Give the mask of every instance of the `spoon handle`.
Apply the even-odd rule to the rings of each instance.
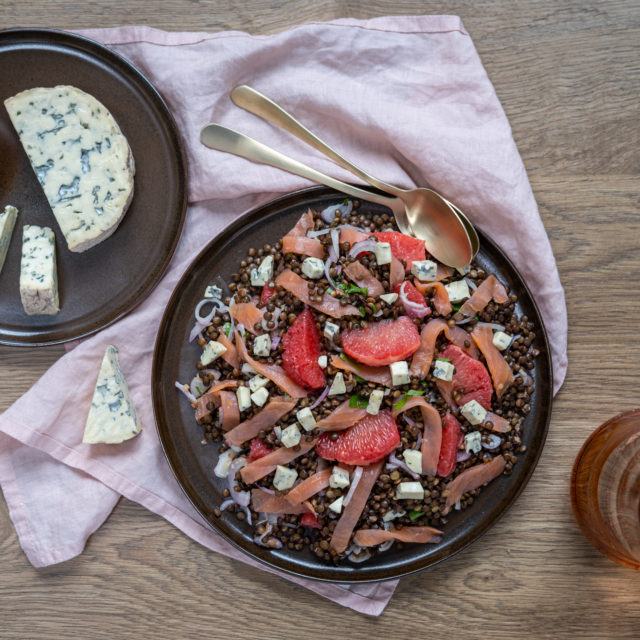
[[[209,148],[230,153],[258,163],[265,164],[288,172],[335,189],[356,198],[378,203],[386,206],[393,210],[398,209],[398,199],[379,195],[348,184],[317,171],[243,134],[218,124],[211,123],[202,128],[200,136],[201,142]]]
[[[349,171],[372,186],[395,196],[402,194],[401,190],[367,173],[345,158],[329,145],[320,139],[284,109],[258,91],[246,85],[241,85],[234,88],[231,92],[231,98],[236,105],[284,129],[333,160],[340,166]]]

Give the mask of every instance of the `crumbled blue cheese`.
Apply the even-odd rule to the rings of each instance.
[[[380,265],[390,264],[392,259],[392,254],[391,250],[390,243],[386,242],[377,242],[375,249],[375,255],[377,264]]]
[[[471,400],[461,407],[460,411],[470,424],[475,425],[483,423],[486,419],[487,411],[475,400]]]
[[[5,261],[16,220],[18,211],[14,206],[6,205],[3,212],[0,212],[0,272],[1,272]]]
[[[29,315],[40,314],[53,315],[59,312],[59,303],[54,232],[50,228],[24,224],[19,285],[21,299],[25,312]]]
[[[87,418],[82,443],[93,444],[97,443],[118,444],[135,436],[143,429],[137,414],[125,379],[118,362],[118,349],[110,344],[105,352],[97,379],[89,412]]]
[[[234,457],[235,453],[232,449],[228,449],[219,455],[218,461],[214,469],[214,476],[221,478],[227,478],[229,474],[229,468]]]
[[[221,299],[223,293],[221,288],[215,285],[210,285],[206,287],[204,294],[204,298],[211,299]]]
[[[200,360],[201,364],[205,366],[211,363],[227,351],[227,348],[218,341],[209,341],[205,347],[201,355]]]
[[[404,451],[403,452],[403,456],[407,465],[414,473],[421,474],[422,472],[422,452],[419,450],[409,449]]]
[[[299,443],[301,438],[301,434],[296,424],[292,424],[282,430],[281,434],[280,439],[282,443],[285,447],[290,448],[295,446]]]
[[[296,416],[297,420],[306,431],[311,431],[315,428],[316,422],[314,417],[310,408],[306,407],[296,412]]]
[[[408,363],[405,361],[399,361],[391,364],[390,366],[390,370],[392,378],[392,382],[393,386],[401,386],[410,383],[410,379]]]
[[[329,480],[329,484],[331,488],[346,488],[350,483],[350,475],[348,471],[338,466],[334,466]]]
[[[328,360],[326,355],[320,355],[318,359],[318,365],[322,368],[326,368],[328,364]]]
[[[398,511],[390,510],[384,514],[382,518],[383,522],[389,522],[397,518],[404,516],[407,512],[403,510]]]
[[[342,394],[346,393],[346,386],[344,381],[344,377],[342,372],[338,372],[335,376],[328,393],[329,396]]]
[[[499,331],[494,332],[492,341],[494,346],[501,351],[506,349],[511,343],[512,338],[504,332],[499,330]]]
[[[242,367],[241,368],[242,373],[248,375],[254,375],[258,373],[251,365],[247,363],[243,363]]]
[[[271,280],[273,276],[273,256],[268,254],[262,261],[258,267],[250,270],[250,281],[252,286],[263,286]]]
[[[433,377],[440,379],[444,381],[452,381],[452,377],[455,369],[454,365],[446,360],[436,359],[434,363],[433,371],[432,373]]]
[[[273,432],[276,437],[278,441],[280,441],[282,433],[282,428],[279,426],[277,425],[273,427]]]
[[[456,268],[456,269],[462,276],[467,275],[470,271],[470,265],[467,265],[467,266],[460,268]]]
[[[411,264],[411,273],[421,281],[435,281],[437,277],[437,263],[430,260],[424,260],[422,261],[413,261]]]
[[[303,262],[301,268],[302,272],[310,279],[319,279],[323,277],[324,273],[324,264],[323,260],[318,258],[312,257],[307,257]]]
[[[465,434],[464,439],[464,445],[467,452],[477,453],[481,451],[482,447],[481,440],[481,434],[478,430]]]
[[[267,357],[270,355],[271,345],[271,339],[269,334],[264,334],[255,337],[253,345],[253,354],[257,356],[263,357]]]
[[[327,339],[332,340],[339,334],[340,330],[339,326],[329,321],[325,322],[324,331],[323,330],[324,335]]]
[[[238,407],[240,412],[247,410],[251,408],[251,393],[248,387],[243,386],[237,388],[236,393],[237,398],[238,402]]]
[[[397,300],[398,298],[398,294],[396,293],[389,293],[385,294],[381,294],[379,297],[385,302],[389,305],[393,305]]]
[[[263,406],[266,402],[269,396],[268,391],[263,387],[250,394],[251,400],[258,406]]]
[[[338,514],[342,512],[344,498],[345,497],[341,496],[329,504],[329,509],[334,512]]]
[[[424,490],[420,482],[416,481],[412,482],[402,482],[397,485],[396,490],[396,500],[422,500],[424,497]]]
[[[254,392],[261,388],[265,386],[269,383],[269,379],[260,375],[254,375],[249,381],[249,387],[253,393]]]
[[[298,476],[297,470],[278,465],[275,472],[273,483],[273,485],[277,490],[282,491],[289,489],[293,486]]]
[[[460,280],[444,285],[451,303],[458,303],[470,297],[470,292],[468,284],[465,280]]]
[[[372,415],[377,415],[379,411],[384,395],[383,390],[375,389],[370,393],[367,406],[366,408],[366,412]]]

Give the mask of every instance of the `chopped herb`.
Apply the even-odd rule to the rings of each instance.
[[[365,317],[366,316],[366,312],[364,306],[360,306],[359,308],[358,306],[359,313],[360,311],[361,316]]]
[[[368,404],[368,399],[362,396],[358,395],[351,395],[349,402],[349,406],[352,408],[366,408]]]
[[[435,359],[438,361],[440,361],[452,363],[452,360],[447,358],[446,358],[439,357]]]
[[[347,293],[360,293],[367,297],[368,294],[368,289],[365,287],[359,287],[355,285],[352,285],[348,288]]]
[[[372,310],[373,308],[373,313],[377,313],[377,308],[375,304],[371,304]]]
[[[393,410],[396,411],[400,410],[406,403],[409,397],[414,396],[421,396],[425,394],[424,390],[408,390],[400,400],[393,405]]]
[[[349,288],[347,284],[343,282],[342,282],[338,284],[338,288],[339,288],[344,291],[347,291],[348,287]]]
[[[347,198],[345,198],[342,203],[342,205],[347,206],[350,202],[351,201]]]
[[[409,515],[410,520],[413,521],[419,518],[425,514],[425,512],[417,510],[411,510],[408,515]]]
[[[354,369],[359,370],[359,367],[357,363],[356,363],[344,353],[342,353],[344,352],[340,353],[340,358],[347,363],[351,365]]]
[[[357,382],[361,383],[365,383],[366,381],[362,378],[359,376],[356,375],[354,376]]]
[[[452,305],[453,311],[458,312],[460,310],[461,306],[461,304],[457,303],[459,304],[454,304]]]
[[[223,331],[227,338],[230,338],[231,334],[231,323],[229,322],[223,324]]]
[[[424,390],[416,390],[410,389],[412,390],[408,390],[406,393],[407,396],[421,396],[425,394]]]
[[[202,391],[199,386],[196,385],[195,388],[199,395],[202,395]]]

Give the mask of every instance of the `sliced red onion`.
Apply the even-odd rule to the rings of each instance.
[[[201,324],[197,322],[196,322],[193,327],[189,335],[189,336],[188,340],[190,344],[201,332],[207,325]]]
[[[349,229],[361,232],[362,233],[369,233],[369,231],[364,229],[364,228],[348,224],[341,224],[334,228],[341,229]]]
[[[498,331],[505,331],[505,326],[501,324],[496,323],[492,323],[478,322],[477,325],[478,327],[487,326],[491,327],[491,329]]]
[[[471,457],[471,453],[463,450],[457,452],[456,461],[459,462],[463,462],[467,460]]]
[[[405,461],[401,460],[395,456],[395,452],[392,452],[388,458],[388,462],[386,466],[390,469],[400,468],[413,478],[413,479],[418,480],[420,476],[408,467]]]
[[[351,485],[347,494],[344,499],[343,503],[343,507],[347,506],[358,484],[363,472],[363,467],[357,466],[354,471],[351,480]]]
[[[474,319],[475,315],[471,315],[469,316],[463,317],[463,319],[456,321],[456,325],[462,325],[466,324],[470,322]]]
[[[408,281],[404,281],[399,290],[399,298],[404,307],[407,314],[410,318],[415,318],[417,317],[422,318],[429,314],[431,311],[428,305],[415,302],[409,300],[406,291],[406,286]]]
[[[269,513],[260,512],[259,515],[259,520],[257,524],[264,521],[268,522],[270,524],[277,524],[278,519],[278,515]]]
[[[335,228],[336,227],[328,227],[328,228],[317,230],[312,230],[308,231],[306,235],[311,238],[316,238],[320,236],[328,234],[331,230]]]
[[[189,385],[183,384],[178,381],[175,381],[175,387],[185,395],[190,402],[195,403],[198,401],[194,396],[189,390]]]
[[[202,369],[201,372],[214,377],[215,380],[219,380],[221,377],[221,373],[219,370],[215,369],[211,369],[207,368],[208,369]]]
[[[383,552],[387,550],[394,544],[395,540],[393,538],[388,540],[387,540],[377,546],[380,552]]]
[[[417,425],[416,421],[409,417],[406,412],[402,414],[403,418],[408,425],[413,427],[417,426]]]
[[[502,444],[502,439],[498,436],[494,434],[490,434],[486,437],[489,442],[482,442],[482,448],[489,450],[493,450]]]
[[[520,334],[515,334],[511,336],[511,341],[504,351],[504,353],[508,352],[510,350],[514,343],[516,339],[520,337]]]
[[[329,274],[329,270],[331,266],[335,261],[335,258],[332,258],[331,253],[333,247],[330,247],[330,253],[329,258],[325,261],[324,268],[324,274],[329,284],[334,290],[339,291],[338,287]]]
[[[196,398],[200,397],[208,387],[209,385],[205,384],[197,374],[191,381],[189,386],[191,394]],[[201,389],[198,392],[198,386]]]
[[[371,551],[367,548],[361,547],[353,543],[346,551],[348,560],[354,563],[359,563],[363,562],[367,560],[371,557]]]
[[[271,495],[275,495],[275,490],[271,489],[262,486],[261,485],[260,490]]]
[[[223,502],[219,507],[221,511],[225,511],[226,510],[228,506],[237,504],[233,500],[229,498],[224,501]]]
[[[418,434],[415,446],[414,445],[414,449],[419,450],[420,450],[421,444],[422,444],[423,434],[421,430]]]
[[[281,307],[275,307],[273,314],[272,319],[277,329],[277,324],[282,311]],[[262,329],[265,331],[272,331],[275,329],[269,329],[267,322],[263,316],[261,323]]]
[[[308,408],[312,410],[315,408],[326,398],[329,392],[330,388],[331,385],[327,385],[323,391],[313,404]]]
[[[238,332],[241,336],[244,334],[245,330],[244,324],[242,323],[238,323],[236,327],[236,328]]]
[[[265,538],[272,533],[273,527],[271,522],[266,521],[267,527],[264,533],[260,535],[256,535],[253,539],[255,543],[261,546],[272,549],[278,549],[282,548],[282,542],[274,537],[270,539],[274,541],[274,544],[269,544],[265,542]],[[257,525],[261,524],[264,520],[257,523]]]
[[[194,314],[197,322],[207,325],[210,323],[217,310],[219,310],[224,313],[229,311],[229,307],[220,300],[216,298],[203,298],[196,306]],[[200,316],[200,311],[205,304],[211,304],[213,307],[209,314],[204,317]]]
[[[333,227],[331,230],[331,235],[332,247],[335,253],[336,257],[336,261],[340,254],[339,243],[339,231]]]
[[[233,459],[229,467],[228,483],[228,487],[231,499],[237,504],[242,507],[248,507],[250,500],[250,493],[247,491],[236,491],[235,487],[236,481],[235,477],[237,472],[247,464],[247,459],[244,457],[238,457]]]
[[[379,309],[378,311],[371,316],[373,317],[379,317],[383,315],[383,309]]]
[[[348,215],[352,212],[353,205],[351,200],[347,200],[346,204],[344,203],[339,203],[339,204],[330,206],[321,211],[320,216],[326,223],[330,224],[334,222],[335,218],[335,214],[339,211],[341,215]]]
[[[470,290],[473,291],[474,291],[478,288],[476,284],[470,278],[466,277],[465,276],[464,280],[467,284],[468,285]]]
[[[280,342],[281,341],[281,337],[276,335],[276,336],[273,337],[271,341],[271,350],[275,350]]]
[[[360,253],[367,252],[375,252],[377,242],[373,239],[368,239],[355,243],[350,249],[348,254],[349,258],[356,258]]]

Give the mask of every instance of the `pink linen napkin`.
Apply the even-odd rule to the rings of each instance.
[[[566,345],[567,319],[563,293],[551,249],[507,120],[468,34],[456,16],[380,17],[366,21],[349,19],[302,25],[276,35],[256,36],[241,32],[207,33],[169,33],[144,27],[87,30],[82,33],[109,46],[144,72],[167,101],[183,136],[189,163],[189,207],[184,231],[168,271],[147,300],[125,318],[71,349],[21,398],[0,417],[0,482],[22,547],[34,567],[61,562],[81,553],[90,534],[101,526],[122,494],[160,515],[206,547],[271,572],[242,554],[211,530],[183,495],[166,463],[154,425],[149,382],[155,334],[169,295],[196,254],[224,227],[250,207],[309,184],[296,176],[206,149],[199,144],[199,129],[213,120],[245,132],[336,177],[352,181],[352,176],[293,138],[234,106],[227,95],[236,84],[251,84],[285,106],[314,131],[372,173],[400,186],[430,185],[457,203],[477,226],[494,238],[523,274],[542,311],[551,341],[556,391],[561,385],[567,368]],[[104,349],[110,343],[120,347],[121,364],[145,429],[138,437],[119,446],[81,444],[87,412]],[[362,613],[380,615],[398,581],[350,587],[281,576]]]

